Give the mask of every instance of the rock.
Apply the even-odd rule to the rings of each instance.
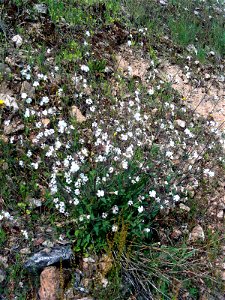
[[[18,48],[23,44],[23,40],[21,36],[20,35],[16,35],[14,36],[13,36],[12,40],[15,44],[17,48],[18,46]]]
[[[195,226],[189,236],[189,241],[193,241],[194,242],[199,240],[203,240],[204,242],[205,238],[205,235],[203,229],[200,225],[196,225],[198,226]]]
[[[0,283],[1,283],[5,280],[6,276],[6,272],[4,270],[0,269]]]
[[[7,64],[1,63],[0,64],[0,81],[3,77],[3,79],[11,79],[9,78],[13,75],[12,74],[11,70]]]
[[[9,135],[15,133],[24,129],[24,124],[18,123],[17,122],[7,125],[4,126],[4,133],[5,135]]]
[[[31,252],[30,248],[22,248],[20,251],[21,254],[30,254]]]
[[[0,255],[0,267],[8,268],[8,258],[5,256]]]
[[[50,119],[46,118],[42,118],[44,119],[41,119],[42,124],[46,127],[50,124]]]
[[[8,143],[8,137],[4,135],[0,135],[0,141],[3,141],[4,143]]]
[[[70,259],[73,254],[72,250],[71,250],[70,246],[57,246],[51,249],[45,249],[34,254],[25,262],[24,267],[30,272],[39,270],[51,265],[58,263],[62,260],[63,261],[61,262],[70,260]]]
[[[175,122],[179,127],[184,128],[185,128],[186,124],[186,122],[182,120],[178,119],[179,120],[175,120]]]
[[[190,207],[187,206],[182,203],[180,203],[179,207],[181,208],[179,209],[189,212],[190,211]]]
[[[42,243],[43,245],[44,246],[48,248],[52,248],[54,245],[54,243],[49,240],[47,240]]]
[[[36,12],[42,14],[47,14],[48,9],[47,5],[43,4],[45,3],[41,3],[39,4],[35,4],[33,7]]]
[[[59,295],[60,281],[60,276],[59,272],[56,267],[46,267],[42,272],[40,276],[40,285],[39,294],[40,300],[55,300],[59,299]]]
[[[35,94],[35,89],[28,81],[24,81],[22,84],[20,92],[22,95],[22,93],[26,93],[28,97],[33,98]]]
[[[225,280],[225,271],[222,271],[221,277],[224,282]]]
[[[8,94],[0,93],[0,100],[4,100],[4,104],[8,107],[13,107],[13,108],[15,111],[19,109],[16,99]]]
[[[218,212],[217,217],[219,220],[223,220],[224,218],[224,211],[222,210]]]
[[[178,229],[174,229],[174,230],[171,235],[172,240],[173,239],[178,239],[181,235],[182,237],[182,232]]]
[[[96,262],[94,258],[90,257],[84,257],[83,260],[85,263],[95,263]]]
[[[103,276],[104,276],[111,270],[113,265],[112,262],[112,258],[111,258],[107,255],[103,255],[101,259],[100,260],[99,264],[99,268]]]
[[[71,116],[76,118],[78,123],[82,123],[82,122],[86,121],[86,119],[81,112],[76,106],[72,106],[71,109],[72,109],[71,112]]]

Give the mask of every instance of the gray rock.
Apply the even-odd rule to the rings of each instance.
[[[19,107],[17,103],[16,99],[8,94],[0,93],[0,99],[3,100],[4,100],[4,104],[8,107],[12,107],[14,111],[16,111],[20,108]]]
[[[25,263],[24,266],[29,272],[40,270],[48,266],[50,266],[61,261],[66,261],[70,260],[70,259],[73,254],[72,249],[68,246],[57,246],[51,249],[45,249],[32,255]]]
[[[0,64],[0,80],[2,76],[3,79],[9,79],[12,75],[12,74],[11,70],[7,64],[1,63]]]
[[[30,98],[34,97],[35,93],[35,89],[29,82],[25,81],[22,83],[21,90],[21,94],[24,93],[25,93],[29,96],[27,97],[32,97]]]
[[[1,283],[5,280],[6,276],[6,274],[4,270],[0,269],[0,283]]]

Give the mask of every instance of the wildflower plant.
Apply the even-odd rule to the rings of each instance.
[[[22,80],[30,84],[30,90],[21,92],[18,96],[18,110],[13,113],[2,98],[0,102],[0,114],[2,129],[0,142],[1,148],[1,189],[5,203],[0,201],[0,221],[4,228],[8,221],[15,223],[21,217],[25,220],[19,228],[20,240],[31,244],[35,236],[35,230],[29,230],[28,224],[33,227],[39,222],[56,225],[58,235],[69,238],[73,243],[75,251],[90,251],[115,250],[115,246],[121,257],[125,248],[134,243],[138,244],[154,242],[154,234],[158,216],[165,217],[170,210],[174,210],[182,203],[187,203],[202,186],[216,186],[218,177],[224,164],[224,134],[221,126],[210,119],[205,120],[186,105],[184,97],[173,90],[169,83],[160,77],[157,69],[159,62],[156,51],[146,42],[152,38],[148,28],[139,28],[134,35],[126,33],[119,43],[112,41],[109,30],[115,30],[116,24],[109,12],[113,7],[113,1],[108,1],[102,17],[107,24],[104,34],[108,45],[100,57],[98,51],[101,22],[96,20],[91,21],[84,9],[76,11],[76,20],[66,13],[65,20],[71,25],[77,20],[81,27],[85,23],[85,30],[78,32],[69,27],[69,34],[62,38],[57,49],[44,47],[42,49],[40,65],[36,65],[38,58],[24,59],[23,64],[18,65],[17,71]],[[112,45],[122,43],[131,52],[137,50],[150,60],[149,68],[144,81],[132,75],[132,69],[130,65],[126,73],[118,69]],[[46,1],[49,7],[51,17],[57,24],[66,4],[62,2],[55,8],[55,1]],[[5,240],[5,229],[0,232],[2,244]],[[85,8],[91,9],[85,1]]]

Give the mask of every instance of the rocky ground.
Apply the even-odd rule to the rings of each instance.
[[[112,12],[102,5],[76,6],[82,16],[75,25],[52,13],[51,3],[45,4],[28,0],[24,6],[14,1],[2,1],[0,22],[1,36],[0,91],[1,155],[0,240],[0,299],[38,299],[42,300],[71,299],[89,300],[96,299],[122,299],[223,299],[223,292],[225,276],[224,256],[225,246],[223,237],[225,204],[224,187],[224,80],[224,58],[211,50],[207,54],[207,63],[201,63],[195,56],[195,48],[192,44],[183,53],[168,35],[152,37],[145,28],[134,28],[114,19]],[[118,210],[129,211],[135,201],[124,197],[131,192],[123,181],[130,162],[131,150],[129,146],[134,144],[143,146],[143,161],[138,158],[139,169],[129,173],[129,186],[133,185],[139,192],[138,179],[145,173],[150,177],[150,170],[154,170],[154,177],[146,185],[134,206],[135,212],[126,219],[134,223],[142,212],[146,213],[139,223],[143,244],[136,244],[132,253],[134,236],[129,236],[125,256],[124,235],[128,234],[123,223],[116,216]],[[169,289],[160,284],[161,298],[145,285],[147,271],[155,279],[155,273],[164,278],[170,282]],[[111,142],[118,155],[111,154],[107,169],[111,166],[112,173],[104,171],[102,165]],[[93,209],[95,201],[106,195],[113,200],[112,208],[102,205]],[[145,259],[141,253],[138,264],[133,253],[139,252],[142,247],[154,254]],[[107,234],[103,231],[107,244],[95,244],[98,234],[105,225]],[[83,175],[71,185],[67,177],[80,169]],[[86,9],[97,21],[83,25]],[[173,186],[169,193],[166,188],[160,188],[171,175]],[[163,155],[149,156],[154,144],[158,145]],[[158,208],[156,216],[150,204],[156,198],[154,194],[159,194],[162,199],[155,202]],[[77,213],[81,199],[85,199],[87,192],[87,206]],[[58,188],[67,201],[60,201],[53,191]],[[91,186],[85,185],[87,180],[91,181],[93,170],[98,172]],[[56,175],[64,178],[56,188]],[[182,285],[194,277],[194,285]],[[147,225],[149,214],[154,215],[154,220]],[[152,232],[151,243],[145,236],[148,232]],[[147,158],[156,165],[146,166]],[[118,273],[122,279],[114,286]],[[158,5],[166,5],[167,1],[158,1]],[[106,220],[112,209],[112,220]],[[83,225],[83,218],[87,218],[87,225]],[[114,183],[114,169],[116,178],[121,178]],[[67,166],[66,160],[74,162]],[[60,185],[66,185],[65,189],[60,189]]]

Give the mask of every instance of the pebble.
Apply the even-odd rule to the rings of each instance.
[[[193,241],[194,242],[199,240],[203,240],[204,242],[205,238],[205,235],[203,229],[200,225],[198,225],[194,227],[191,232],[189,236],[189,241]]]

